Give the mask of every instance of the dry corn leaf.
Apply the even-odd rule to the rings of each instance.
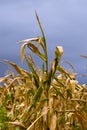
[[[48,110],[45,106],[44,108],[41,115],[33,122],[32,123],[27,129],[28,130],[30,130],[38,120],[47,114]]]
[[[7,62],[12,66],[13,66],[14,69],[21,75],[25,76],[29,75],[28,71],[25,70],[21,68],[13,62],[9,61]]]
[[[12,85],[14,85],[12,84],[19,80],[23,80],[25,78],[23,77],[17,77],[13,79],[8,86],[9,87]]]
[[[28,44],[27,45],[31,51],[37,55],[42,59],[45,61],[46,61],[46,59],[44,55],[45,54],[43,54],[39,51],[38,46],[37,48],[34,44],[30,43]]]
[[[21,61],[23,61],[25,57],[24,51],[26,46],[28,43],[24,43],[21,47],[20,53],[21,57]]]
[[[54,113],[51,117],[50,130],[56,130],[57,120],[57,115]]]
[[[27,44],[31,42],[38,42],[39,38],[32,38],[28,39],[22,40],[18,42],[16,43],[27,43]]]
[[[24,128],[26,128],[22,122],[14,121],[16,122],[8,122],[9,124],[17,126]]]

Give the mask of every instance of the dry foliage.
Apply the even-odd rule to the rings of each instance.
[[[11,73],[1,78],[0,79],[1,86],[0,87],[0,130],[87,130],[87,96],[86,85],[81,85],[77,82],[76,77],[74,73],[71,73],[64,69],[60,64],[61,57],[63,53],[63,48],[59,46],[56,47],[54,60],[52,61],[51,66],[48,70],[48,59],[46,41],[42,27],[39,19],[37,14],[36,13],[36,17],[40,27],[42,34],[42,38],[36,38],[20,41],[24,43],[21,47],[21,52],[20,50],[22,60],[26,59],[26,61],[28,65],[30,70],[29,72],[21,68],[17,65],[14,63],[10,61],[5,61],[7,62],[16,70],[17,74]],[[33,60],[32,56],[28,55],[25,54],[24,51],[27,46],[34,54],[35,54],[41,58],[42,62],[42,67],[38,69]],[[43,52],[41,51],[39,50],[43,50]]]

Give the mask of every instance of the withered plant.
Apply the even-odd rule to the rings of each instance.
[[[63,49],[61,46],[57,46],[55,51],[55,55],[50,68],[49,68],[47,48],[45,36],[38,16],[36,12],[36,18],[38,22],[42,35],[42,37],[33,38],[20,41],[20,42],[17,43],[23,43],[20,50],[21,57],[22,61],[25,59],[29,68],[29,71],[23,69],[14,63],[10,61],[5,61],[9,64],[16,70],[17,74],[15,76],[15,74],[11,72],[7,75],[1,78],[0,79],[1,86],[0,87],[0,130],[87,130],[87,96],[86,85],[80,85],[76,79],[76,77],[75,73],[71,73],[67,70],[64,69],[60,64],[61,57],[63,53]],[[25,52],[26,47],[41,59],[42,65],[41,67],[38,67],[35,63],[32,56],[29,54],[31,53],[27,54]]]

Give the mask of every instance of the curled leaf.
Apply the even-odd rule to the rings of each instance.
[[[61,57],[63,53],[63,49],[62,46],[57,46],[56,48],[55,55],[58,60],[60,60]]]
[[[28,43],[24,43],[21,47],[20,53],[21,57],[22,62],[23,61],[25,57],[24,52],[25,48],[27,44]]]
[[[26,45],[28,46],[28,48],[34,53],[39,56],[39,57],[45,61],[46,61],[46,59],[44,55],[39,51],[38,46],[37,48],[34,44],[30,43]]]
[[[31,38],[29,39],[22,40],[18,42],[16,43],[27,43],[34,42],[38,42],[39,38]]]

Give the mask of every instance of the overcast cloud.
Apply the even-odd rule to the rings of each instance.
[[[40,31],[35,17],[35,10],[37,11],[44,29],[48,44],[47,43],[48,47],[49,54],[51,59],[54,50],[57,45],[62,45],[64,49],[64,53],[63,60],[69,60],[75,67],[77,72],[84,72],[84,65],[86,65],[86,60],[80,58],[79,56],[80,54],[87,55],[87,4],[87,0],[47,0],[42,1],[40,0],[37,1],[33,0],[32,1],[26,0],[16,0],[14,1],[10,0],[4,1],[6,0],[0,0],[0,59],[6,59],[15,60],[18,64],[19,60],[19,55],[20,45],[17,45],[16,42],[26,38],[35,37],[40,35]]]

